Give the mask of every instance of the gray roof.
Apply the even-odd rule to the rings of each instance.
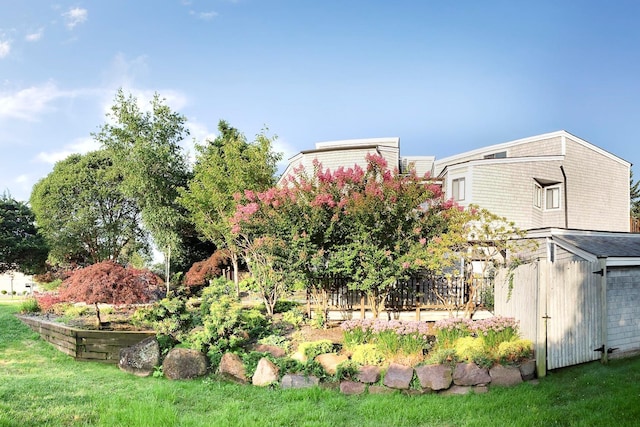
[[[612,257],[640,257],[640,234],[622,233],[618,235],[575,235],[570,234],[554,235],[553,239],[560,242],[565,242],[584,251],[594,255],[599,258]]]

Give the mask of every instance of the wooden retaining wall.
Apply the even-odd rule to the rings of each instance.
[[[105,331],[77,329],[61,324],[27,316],[19,316],[17,317],[45,340],[61,351],[79,361],[93,361],[116,364],[119,360],[120,349],[137,343],[150,336],[154,336],[156,332],[150,331]]]

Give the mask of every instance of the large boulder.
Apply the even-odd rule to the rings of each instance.
[[[238,355],[233,353],[227,352],[223,356],[220,362],[219,369],[219,373],[225,377],[234,381],[241,383],[247,383],[248,379],[244,365],[242,361]]]
[[[380,367],[372,365],[365,365],[360,368],[358,373],[356,376],[357,380],[362,383],[371,384],[377,383],[380,379],[381,373]]]
[[[421,387],[430,389],[436,391],[448,389],[452,383],[452,368],[446,365],[426,365],[415,368],[416,374],[420,382]]]
[[[254,351],[264,353],[268,353],[271,355],[276,358],[281,358],[286,356],[286,351],[282,348],[277,346],[271,345],[261,344],[257,344],[253,349]]]
[[[338,365],[348,360],[348,356],[344,355],[340,355],[333,353],[327,353],[316,356],[315,361],[322,366],[325,371],[330,375],[336,375]]]
[[[363,394],[366,390],[366,384],[358,382],[350,381],[342,381],[340,384],[340,393],[347,395],[356,395]]]
[[[160,358],[161,354],[158,342],[155,336],[151,336],[129,347],[122,348],[119,353],[119,361],[118,365],[121,370],[141,377],[149,376],[154,372],[154,368],[160,364]]]
[[[163,370],[165,377],[172,380],[189,379],[200,377],[205,375],[207,371],[207,360],[205,355],[199,351],[193,349],[181,348],[173,348],[168,353],[163,363]]]
[[[279,368],[272,362],[266,358],[261,358],[258,363],[256,370],[252,378],[252,384],[258,386],[265,386],[269,385],[278,381]]]
[[[472,386],[482,384],[487,384],[491,382],[491,378],[489,374],[488,369],[479,367],[474,363],[458,363],[455,368],[453,376],[453,380],[454,384],[462,386]]]
[[[527,360],[520,364],[520,370],[521,376],[524,381],[528,381],[534,379],[536,374],[536,361],[532,359],[531,360]]]
[[[491,379],[491,385],[506,386],[513,386],[519,384],[523,382],[519,367],[514,366],[510,366],[494,365],[489,371]]]
[[[395,363],[391,363],[385,375],[383,383],[386,387],[397,389],[409,389],[411,381],[412,380],[414,371],[413,368]]]

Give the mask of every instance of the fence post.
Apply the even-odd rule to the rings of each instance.
[[[360,309],[360,313],[361,319],[364,319],[365,317],[365,298],[364,294],[361,294]]]

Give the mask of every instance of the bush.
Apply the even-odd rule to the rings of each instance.
[[[63,280],[59,278],[49,282],[47,282],[40,283],[37,285],[45,291],[54,291],[58,290],[63,281]]]
[[[157,334],[169,336],[178,341],[182,341],[187,335],[199,322],[199,316],[194,316],[194,313],[187,310],[187,305],[185,300],[181,298],[165,298],[147,307],[141,307],[136,310],[131,318],[132,324],[138,327],[149,327],[156,331]]]
[[[458,362],[456,351],[452,348],[438,348],[433,351],[429,353],[429,356],[426,361],[427,364],[454,364]]]
[[[351,360],[359,364],[364,365],[377,365],[381,364],[384,360],[384,356],[378,351],[376,345],[371,343],[362,344],[354,345],[349,349],[352,351]]]
[[[38,305],[43,313],[53,313],[53,306],[61,302],[62,301],[57,293],[34,293],[34,296],[37,301]]]
[[[184,277],[184,285],[188,287],[207,285],[211,279],[218,277],[222,274],[222,269],[228,265],[229,261],[229,253],[225,250],[216,250],[210,257],[203,261],[197,262],[193,264]]]
[[[283,313],[283,321],[288,323],[292,325],[295,329],[299,329],[304,322],[305,318],[304,319],[304,314],[300,308],[296,306],[287,311]]]
[[[338,365],[336,369],[335,380],[339,381],[346,380],[352,380],[356,379],[360,369],[360,364],[352,360],[346,360]]]
[[[471,362],[475,363],[480,366],[491,366],[492,360],[489,353],[486,351],[484,342],[480,339],[472,337],[462,337],[455,341],[454,344],[455,353],[458,359],[462,361]]]
[[[290,350],[290,341],[282,335],[278,335],[272,334],[259,339],[258,342],[260,344],[273,346],[281,348],[287,352]]]
[[[442,348],[452,348],[454,342],[460,338],[471,336],[473,327],[473,321],[462,318],[448,318],[437,321],[434,326],[437,344]]]
[[[28,298],[20,304],[19,310],[21,314],[35,313],[40,311],[40,308],[36,299],[34,298]]]
[[[496,355],[501,363],[516,363],[533,356],[533,344],[530,340],[522,339],[518,340],[510,341],[506,341],[499,344],[497,350]]]
[[[71,306],[66,307],[64,311],[64,316],[71,318],[76,318],[86,314],[89,312],[89,308],[87,306],[83,306],[69,305]]]
[[[325,339],[311,342],[305,342],[301,343],[298,347],[298,352],[305,356],[309,360],[313,360],[317,356],[321,354],[330,353],[334,352],[333,343],[329,340]]]
[[[473,323],[473,330],[478,337],[482,339],[489,350],[494,350],[503,342],[511,341],[518,338],[518,323],[514,318],[506,317],[497,316],[480,320]]]
[[[6,295],[8,293],[6,289],[5,291],[4,289],[0,291],[0,292],[2,295]]]

